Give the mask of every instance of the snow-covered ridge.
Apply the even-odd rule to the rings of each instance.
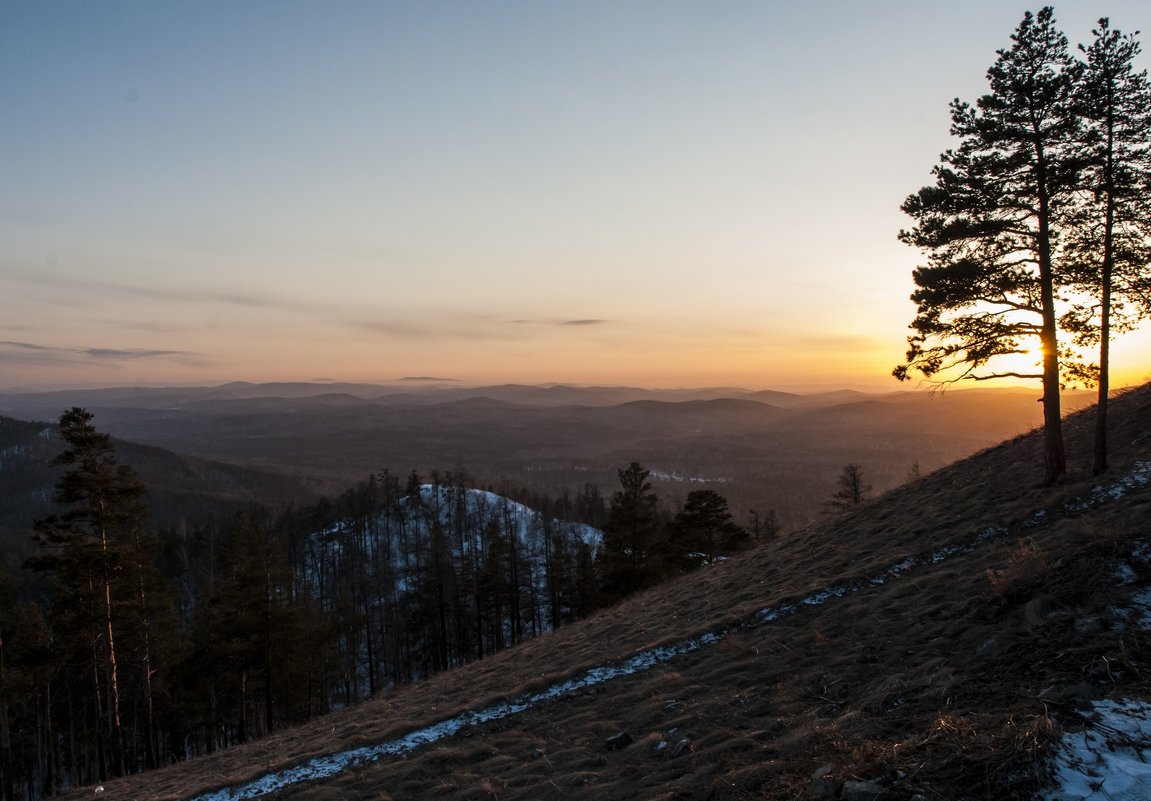
[[[728,634],[757,627],[866,589],[883,585],[917,569],[970,553],[983,544],[1008,533],[1008,528],[986,527],[967,542],[945,546],[931,552],[906,557],[875,574],[829,586],[804,597],[765,608],[731,627],[706,633],[666,646],[641,651],[627,660],[592,667],[575,678],[560,682],[542,691],[477,710],[468,711],[383,743],[313,758],[297,766],[263,776],[248,783],[195,797],[192,801],[240,801],[257,798],[295,783],[328,778],[349,768],[400,755],[455,734],[467,728],[508,717],[580,689],[653,668],[676,657],[721,642]],[[1136,776],[1135,759],[1151,757],[1147,744],[1151,739],[1151,706],[1143,702],[1105,702],[1114,705],[1098,707],[1101,721],[1094,730],[1098,731],[1110,726],[1123,735],[1137,736],[1140,750],[1134,759],[1120,763],[1117,775],[1133,777],[1134,794],[1104,795],[1098,797],[1133,801],[1149,797],[1147,790],[1151,785],[1151,769]],[[1070,516],[1120,498],[1135,489],[1151,486],[1151,462],[1138,462],[1132,470],[1106,487],[1095,487],[1088,499],[1072,499],[1064,502],[1063,513]],[[1089,760],[1100,757],[1101,746],[1094,744],[1077,751],[1070,745],[1058,770],[1079,771]],[[1040,509],[1021,523],[1022,528],[1034,528],[1048,524],[1057,516]],[[1045,795],[1046,800],[1087,798],[1086,795]]]
[[[364,623],[342,634],[341,646],[350,657],[339,697],[350,689],[352,698],[364,698],[400,675],[401,666],[387,655],[403,647],[424,655],[421,663],[408,662],[403,668],[407,679],[418,678],[540,634],[576,619],[585,600],[581,590],[603,543],[603,533],[592,526],[566,521],[490,492],[450,483],[433,483],[383,497],[379,487],[345,510],[305,538],[300,554],[301,580],[310,588],[322,613],[341,614],[354,607]],[[346,702],[344,697],[329,698],[336,707]],[[382,645],[392,635],[393,648]]]
[[[558,533],[576,538],[597,551],[602,545],[603,533],[592,526],[553,519],[547,520],[538,512],[521,503],[489,491],[445,485],[421,484],[418,496],[403,496],[389,509],[384,510],[374,523],[374,538],[399,526],[425,535],[433,520],[446,529],[465,522],[469,528],[479,529],[494,521],[505,535],[514,534],[519,544],[530,547],[546,530],[554,535]],[[315,535],[320,540],[332,544],[332,535],[338,534],[344,524],[338,524]]]

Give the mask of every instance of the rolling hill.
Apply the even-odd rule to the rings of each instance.
[[[636,460],[659,476],[706,477],[727,499],[740,522],[746,522],[751,509],[776,512],[777,523],[791,531],[819,519],[844,464],[858,463],[877,493],[903,484],[910,471],[928,472],[1037,425],[1041,420],[1034,390],[957,390],[933,397],[924,392],[800,394],[730,390],[654,391],[620,387],[444,387],[396,392],[395,388],[348,385],[229,384],[219,387],[166,389],[130,388],[0,396],[0,413],[27,419],[55,419],[67,406],[82,405],[94,413],[97,427],[117,437],[200,458],[319,480],[326,492],[336,493],[386,467],[396,473],[462,470],[484,484],[508,483],[555,496],[591,483],[605,490],[617,484],[617,468]],[[687,489],[669,479],[656,488],[671,506],[683,501]],[[1067,397],[1068,408],[1085,403],[1083,395]]]
[[[1041,445],[1036,435],[1021,435],[889,492],[851,515],[826,521],[650,591],[583,621],[476,663],[247,746],[102,786],[104,799],[445,799],[864,799],[1024,799],[1052,784],[1064,733],[1109,740],[1098,752],[1145,754],[1147,744],[1112,731],[1100,699],[1147,699],[1151,641],[1146,626],[1151,568],[1151,385],[1117,397],[1113,407],[1113,470],[1097,480],[1089,476],[1091,415],[1082,413],[1067,421],[1070,476],[1056,488],[1034,484]],[[1124,799],[1147,797],[1144,785],[1117,796]],[[1103,773],[1081,785],[1111,781],[1120,775]],[[88,787],[68,797],[92,797]]]
[[[195,524],[224,519],[255,503],[272,507],[315,500],[319,495],[317,485],[297,477],[183,455],[157,447],[119,440],[115,443],[121,463],[131,465],[144,480],[151,524],[161,528]],[[50,462],[64,448],[51,423],[24,421],[0,416],[0,547],[0,565],[14,570],[31,548],[30,528],[33,521],[54,511],[54,485],[61,471]]]

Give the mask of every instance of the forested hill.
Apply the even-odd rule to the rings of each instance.
[[[152,522],[159,527],[198,524],[229,517],[254,503],[276,508],[291,503],[311,502],[319,498],[318,486],[302,477],[183,455],[158,447],[117,439],[116,446],[120,461],[133,467],[143,477]],[[54,423],[29,421],[0,416],[0,529],[26,530],[32,521],[53,511],[53,485],[62,471],[50,463],[64,449]]]
[[[1063,770],[1075,770],[1062,736],[1077,731],[1075,743],[1096,742],[1097,769],[1138,742],[1118,742],[1100,699],[1146,699],[1151,636],[1142,626],[1151,587],[1151,386],[1115,398],[1112,407],[1112,469],[1096,480],[1089,475],[1092,417],[1084,412],[1067,420],[1068,478],[1056,487],[1038,486],[1035,467],[1043,446],[1037,434],[1020,436],[898,488],[847,516],[829,520],[629,599],[593,617],[420,684],[236,749],[102,786],[104,799],[369,798],[438,799],[761,798],[1028,798],[1052,779],[1058,752]],[[70,797],[91,797],[91,787]]]
[[[413,472],[405,486],[385,470],[334,498],[272,510],[246,500],[228,517],[223,499],[176,526],[150,524],[138,502],[152,494],[133,470],[119,463],[112,438],[93,429],[89,412],[73,408],[54,426],[3,421],[14,471],[38,465],[42,473],[26,495],[61,501],[34,525],[37,548],[27,527],[9,532],[21,545],[5,551],[9,562],[0,573],[0,724],[20,735],[3,743],[3,791],[35,800],[66,788],[227,748],[494,652],[585,616],[600,602],[598,572],[604,537],[596,528],[558,518],[551,503],[538,511],[494,493],[466,487],[448,475],[423,485]],[[158,449],[124,448],[133,457]],[[174,457],[160,452],[162,466]]]

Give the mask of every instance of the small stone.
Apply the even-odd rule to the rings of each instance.
[[[849,780],[844,782],[840,797],[841,801],[875,801],[880,798],[883,793],[883,788],[874,781],[859,781]]]
[[[532,759],[539,759],[544,756],[544,752],[541,748],[537,747],[532,750]]]
[[[1039,697],[1044,700],[1076,708],[1081,708],[1085,706],[1091,701],[1098,697],[1099,693],[1096,689],[1087,684],[1079,683],[1072,685],[1053,685],[1043,690]]]
[[[605,742],[605,746],[607,750],[611,751],[623,749],[633,742],[633,738],[625,731],[607,738]]]
[[[677,742],[672,750],[671,755],[672,759],[677,758],[692,750],[692,745],[691,741],[685,738],[686,739],[681,739]]]
[[[828,764],[818,769],[811,775],[810,794],[812,798],[821,799],[835,798],[838,794],[840,789],[840,783],[834,776],[836,766]]]

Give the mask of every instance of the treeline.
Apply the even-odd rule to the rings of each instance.
[[[55,489],[60,512],[35,522],[38,546],[22,577],[0,576],[0,764],[3,799],[40,799],[65,789],[227,748],[488,654],[574,620],[666,577],[711,562],[749,543],[749,534],[733,523],[724,498],[709,490],[695,491],[674,515],[654,496],[647,471],[636,463],[620,471],[620,487],[608,500],[591,484],[554,498],[524,490],[478,491],[461,472],[399,477],[385,470],[329,500],[274,514],[257,506],[222,523],[152,529],[146,522],[143,485],[131,469],[119,464],[110,438],[94,429],[90,413],[75,408],[61,416],[60,433],[67,448],[56,460],[66,468]],[[47,597],[27,597],[26,586],[50,587]]]

